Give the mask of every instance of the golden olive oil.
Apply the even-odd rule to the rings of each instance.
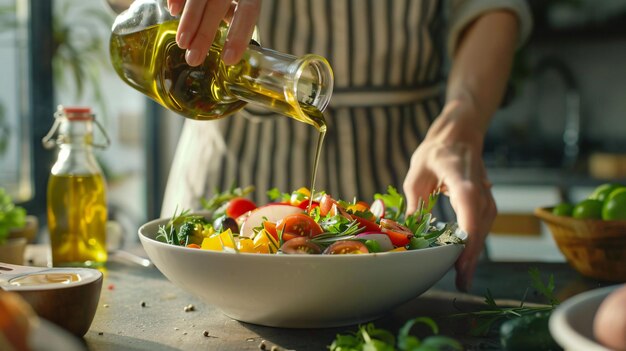
[[[105,197],[106,191],[104,178],[98,174],[91,175],[51,175],[49,180],[47,197],[48,205],[48,223],[52,252],[52,261],[54,266],[103,266],[107,259],[106,237],[107,206]]]
[[[259,67],[255,67],[255,60],[241,60],[238,64],[226,66],[221,59],[221,47],[218,43],[211,46],[204,62],[200,66],[192,67],[185,62],[185,50],[179,48],[175,40],[179,21],[175,20],[152,26],[140,31],[127,34],[112,34],[110,41],[110,53],[113,66],[120,77],[129,85],[152,98],[163,106],[188,118],[206,120],[224,117],[242,108],[247,103],[241,99],[258,102],[278,112],[306,123],[313,124],[319,129],[319,125],[300,113],[296,107],[299,101],[288,102],[284,95],[264,88],[255,82],[255,78],[259,76]],[[222,25],[215,38],[215,43],[223,42],[227,27]]]

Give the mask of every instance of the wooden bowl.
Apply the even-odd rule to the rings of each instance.
[[[580,219],[552,214],[552,208],[537,208],[534,214],[547,224],[558,247],[566,258],[569,264],[584,276],[600,280],[616,282],[626,282],[626,221],[618,220],[600,220]]]

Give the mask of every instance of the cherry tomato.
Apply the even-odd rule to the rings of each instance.
[[[388,235],[394,246],[398,247],[402,246],[406,246],[414,235],[409,228],[406,227],[391,219],[382,218],[380,221],[380,225],[382,232]]]
[[[229,201],[228,205],[226,209],[226,215],[229,217],[236,218],[257,207],[255,203],[248,199],[240,197],[235,197]]]
[[[297,237],[290,240],[284,242],[280,249],[283,253],[288,254],[321,254],[321,248],[316,244],[312,242],[309,238],[305,237]]]
[[[328,194],[324,194],[321,199],[320,202],[320,214],[321,216],[325,216],[329,213],[333,206],[334,205],[338,203],[329,195]]]
[[[322,229],[319,225],[312,217],[302,213],[298,213],[294,214],[288,215],[277,222],[276,229],[278,233],[282,232],[283,240],[288,240],[294,238],[291,236],[305,236],[310,238],[320,234],[324,231]]]
[[[358,227],[361,228],[365,228],[364,232],[379,232],[381,231],[381,227],[375,222],[358,216],[353,215],[352,218],[358,222]]]
[[[363,243],[359,241],[351,240],[341,240],[343,241],[338,241],[332,244],[324,250],[323,254],[360,254],[369,253],[367,246]]]

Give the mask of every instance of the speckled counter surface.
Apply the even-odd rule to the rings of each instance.
[[[355,331],[357,326],[322,329],[287,329],[264,327],[235,321],[224,315],[216,308],[198,299],[172,284],[154,267],[145,268],[138,265],[113,261],[108,264],[98,309],[90,329],[84,337],[86,348],[90,350],[258,350],[265,344],[266,349],[289,350],[326,350],[337,334]],[[462,321],[453,321],[443,317],[460,311],[477,310],[484,306],[482,301],[487,287],[497,299],[521,300],[531,283],[527,272],[529,267],[537,267],[545,275],[554,274],[557,294],[562,301],[577,293],[608,284],[583,278],[564,263],[501,263],[485,262],[480,265],[470,294],[459,294],[454,288],[454,270],[450,271],[428,292],[391,311],[381,319],[374,321],[377,327],[386,328],[395,332],[406,320],[419,316],[430,316],[436,318],[444,334],[451,335],[464,343],[467,349],[497,349],[497,341],[486,338],[470,338]],[[542,302],[536,292],[528,290],[526,301]],[[330,301],[322,308],[332,308],[341,301]],[[251,299],[255,293],[250,290]]]

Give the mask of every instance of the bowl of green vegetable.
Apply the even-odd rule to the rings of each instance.
[[[339,201],[323,193],[312,196],[302,188],[291,194],[283,194],[266,205],[257,207],[242,201],[240,189],[232,190],[217,207],[208,212],[184,212],[148,222],[139,229],[139,238],[152,262],[174,284],[222,310],[227,316],[240,321],[274,327],[301,328],[333,327],[356,324],[375,319],[428,290],[451,268],[463,249],[464,233],[454,225],[435,222],[430,213],[435,197],[412,215],[404,217],[401,196],[394,191],[379,196],[372,204]]]

